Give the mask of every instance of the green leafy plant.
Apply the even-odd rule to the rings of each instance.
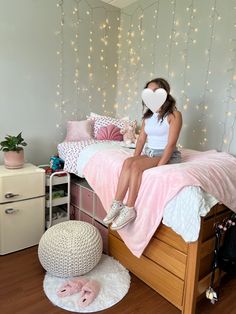
[[[14,136],[8,135],[6,136],[4,141],[0,142],[0,150],[4,151],[5,152],[12,151],[16,151],[18,152],[22,150],[24,146],[28,145],[27,144],[22,137],[22,132],[17,135],[18,136]]]

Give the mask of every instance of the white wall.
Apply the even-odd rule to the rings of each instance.
[[[117,96],[118,110],[119,115],[129,112],[132,117],[141,121],[142,109],[140,95],[145,83],[155,77],[164,77],[169,81],[172,88],[172,93],[177,100],[177,107],[183,112],[184,124],[180,141],[181,146],[203,150],[214,148],[236,154],[236,91],[235,87],[236,77],[236,12],[235,1],[231,0],[220,1],[210,0],[140,0],[121,11],[121,25],[119,57],[118,94]]]
[[[116,49],[120,10],[97,0],[83,1],[66,0],[63,5],[65,25],[60,30],[61,16],[61,10],[56,0],[19,0],[0,0],[0,119],[0,141],[8,134],[17,135],[21,130],[28,145],[25,149],[26,160],[36,164],[47,163],[51,155],[56,152],[56,146],[65,136],[66,120],[83,119],[91,110],[113,114],[116,92],[115,87],[111,88],[112,83],[116,86],[117,80],[116,69],[114,65],[118,63]],[[108,46],[101,41],[103,36],[107,36]],[[78,76],[74,76],[76,67],[78,71]],[[100,26],[105,23],[105,28],[100,29]],[[62,46],[64,50],[63,54],[56,54],[62,51]],[[93,77],[89,77],[89,72],[93,73]],[[89,52],[90,45],[94,49]],[[0,159],[4,156],[0,152]],[[77,12],[73,14],[75,7]],[[91,67],[87,68],[90,62]]]

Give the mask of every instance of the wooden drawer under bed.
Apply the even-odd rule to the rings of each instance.
[[[209,285],[214,245],[214,224],[229,216],[231,212],[223,205],[218,204],[213,207],[208,215],[202,219],[199,240],[193,243],[187,243],[171,229],[161,224],[157,230],[140,258],[135,257],[128,249],[121,239],[117,232],[109,230],[109,253],[117,259],[128,269],[147,284],[173,304],[185,314],[194,314],[197,300],[204,294]]]

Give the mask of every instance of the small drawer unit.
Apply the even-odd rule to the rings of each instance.
[[[84,221],[92,224],[98,228],[102,237],[103,241],[103,251],[108,254],[108,227],[103,222],[103,218],[107,215],[100,200],[98,197],[89,185],[86,180],[82,179],[76,179],[71,179],[71,204],[72,210],[74,214],[74,219]]]
[[[7,169],[3,166],[0,166],[0,255],[2,255],[16,251],[38,244],[41,237],[45,229],[45,222],[44,218],[45,214],[45,191],[44,187],[45,177],[45,171],[31,164],[25,164],[23,168],[19,169]]]

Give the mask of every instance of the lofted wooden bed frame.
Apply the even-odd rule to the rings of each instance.
[[[232,213],[227,207],[222,204],[217,204],[211,210],[208,215],[201,220],[201,227],[198,241],[188,244],[182,238],[169,228],[161,224],[158,228],[140,259],[135,257],[126,246],[116,231],[109,230],[109,254],[118,260],[129,270],[170,302],[180,310],[184,314],[194,314],[197,301],[204,296],[206,290],[209,286],[211,273],[214,245],[215,240],[214,227],[215,223],[220,222]],[[218,273],[216,273],[215,280],[218,278]]]

